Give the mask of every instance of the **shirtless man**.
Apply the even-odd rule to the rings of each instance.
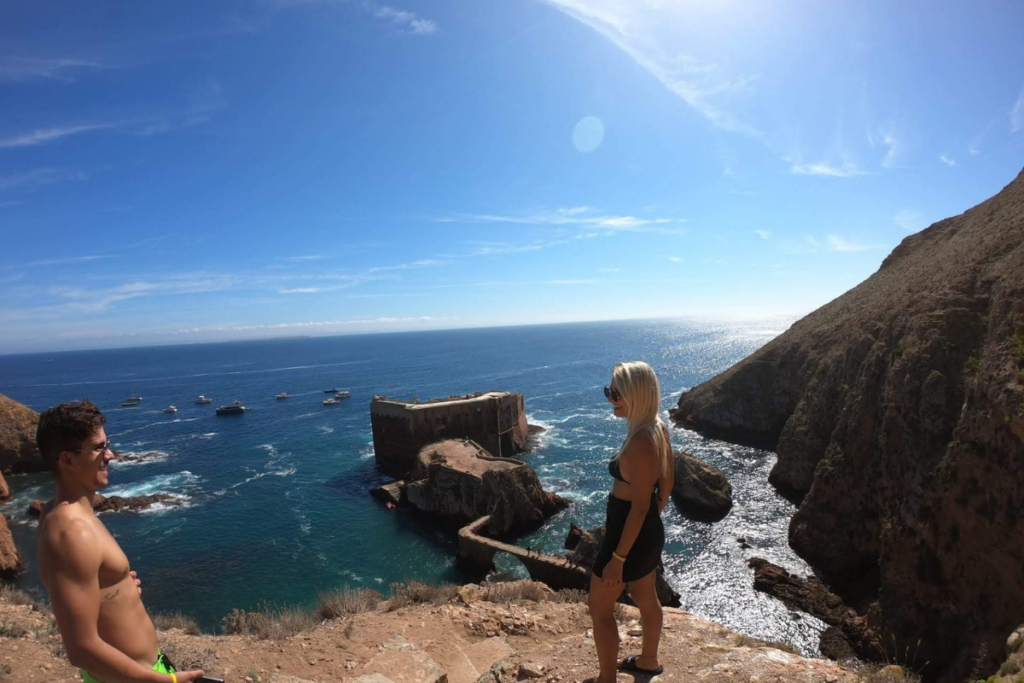
[[[38,529],[38,566],[71,664],[82,669],[84,683],[190,683],[204,676],[202,671],[176,672],[159,650],[155,628],[143,605],[138,582],[123,551],[93,511],[92,503],[97,490],[109,484],[108,465],[114,457],[104,430],[105,418],[94,404],[85,400],[57,405],[41,414],[37,431],[37,445],[56,482],[56,496],[47,504]]]

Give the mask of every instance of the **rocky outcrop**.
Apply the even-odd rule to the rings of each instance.
[[[10,491],[7,483],[1,471],[0,473],[0,503],[4,502],[9,499],[10,495]]]
[[[672,496],[679,508],[684,512],[697,518],[712,521],[721,520],[732,508],[732,487],[720,469],[681,451],[675,455],[674,464],[674,482]]]
[[[409,504],[452,523],[463,524],[487,515],[491,516],[487,531],[490,535],[501,536],[535,529],[546,519],[566,507],[568,502],[556,495],[544,491],[535,472],[521,461],[493,457],[482,447],[470,440],[447,440],[425,446],[419,453],[407,480],[404,491],[405,499]]]
[[[565,548],[570,551],[567,556],[571,564],[591,570],[604,537],[606,527],[602,526],[588,530],[584,530],[572,523],[565,542]],[[663,568],[659,566],[657,570],[656,588],[661,605],[678,608],[681,604],[681,595],[665,580]],[[623,596],[628,596],[628,586]]]
[[[35,438],[39,414],[26,406],[3,395],[0,395],[0,471],[14,474],[46,471],[46,467],[36,445]]]
[[[14,544],[13,538],[4,516],[0,512],[0,580],[12,580],[19,575],[24,572],[24,565],[17,549]]]
[[[926,679],[962,682],[982,654],[978,673],[991,674],[1005,635],[1024,619],[1024,498],[1018,494],[1024,475],[1024,172],[998,195],[958,216],[944,220],[904,240],[866,282],[794,324],[791,329],[727,371],[681,396],[673,420],[714,437],[778,450],[771,483],[802,500],[790,526],[790,544],[819,570],[831,588],[869,618],[886,643],[899,649],[921,641],[920,658],[931,663]]]
[[[181,500],[170,494],[157,493],[149,495],[128,497],[95,495],[93,502],[93,509],[96,513],[111,512],[121,512],[125,511],[136,512],[149,508],[156,504],[175,506],[181,505]],[[27,513],[30,517],[37,518],[41,517],[46,504],[38,500],[33,500],[28,507]]]
[[[821,636],[821,652],[833,659],[843,659],[854,653],[864,658],[875,659],[884,649],[877,634],[868,627],[866,618],[857,614],[853,609],[845,605],[840,597],[833,593],[816,577],[803,578],[792,575],[784,569],[756,556],[748,561],[748,566],[754,569],[754,588],[779,599],[791,609],[808,613],[831,625]]]

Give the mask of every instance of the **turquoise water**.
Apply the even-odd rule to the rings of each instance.
[[[602,391],[616,362],[638,358],[653,364],[660,377],[666,411],[682,391],[729,367],[787,328],[789,319],[750,322],[637,321],[245,342],[0,357],[0,392],[40,410],[61,401],[87,397],[105,410],[109,437],[120,451],[162,454],[144,463],[114,463],[107,494],[130,495],[163,492],[179,495],[183,506],[102,516],[144,581],[144,599],[152,612],[182,610],[212,628],[234,607],[250,609],[266,601],[282,604],[313,604],[319,591],[346,585],[386,589],[389,583],[413,579],[460,582],[469,579],[455,564],[455,533],[410,510],[386,510],[366,491],[386,479],[375,470],[368,406],[373,395],[425,398],[493,389],[524,392],[529,421],[549,427],[536,449],[523,458],[538,471],[545,487],[571,499],[574,504],[522,543],[558,552],[571,522],[588,528],[602,523],[609,482],[605,463],[623,439],[624,423],[612,417]],[[809,570],[786,546],[786,531],[793,507],[766,484],[774,454],[712,441],[676,428],[674,444],[721,467],[733,482],[736,507],[725,520],[714,525],[687,519],[671,505],[666,510],[666,568],[687,609],[754,636],[790,641],[806,652],[815,652],[820,622],[793,616],[779,603],[753,592],[745,558],[758,554],[797,572]],[[34,525],[23,512],[31,498],[49,498],[51,487],[45,474],[9,478],[15,501],[1,508],[30,567],[19,585],[31,589],[39,586],[34,560]],[[250,409],[243,417],[216,417],[213,408],[238,398]],[[353,397],[337,406],[322,407],[323,388],[350,389]],[[137,408],[119,407],[130,391],[145,397]],[[500,569],[525,574],[512,558],[499,558]],[[201,393],[214,398],[213,405],[195,406],[193,398]],[[170,403],[180,409],[174,416],[161,412]],[[742,550],[735,538],[742,537],[754,548]],[[281,390],[292,394],[285,402],[273,398]]]

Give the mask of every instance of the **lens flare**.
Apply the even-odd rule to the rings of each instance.
[[[573,143],[578,151],[589,153],[597,149],[602,143],[604,136],[604,126],[601,120],[594,116],[587,116],[580,120],[576,125],[573,132]]]

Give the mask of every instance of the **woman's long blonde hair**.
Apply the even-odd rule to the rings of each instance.
[[[613,382],[627,409],[627,435],[623,445],[623,450],[633,436],[643,432],[648,433],[656,448],[660,461],[662,476],[666,476],[671,465],[671,447],[666,434],[667,430],[660,416],[660,386],[653,368],[645,362],[639,360],[617,364],[613,371]]]

